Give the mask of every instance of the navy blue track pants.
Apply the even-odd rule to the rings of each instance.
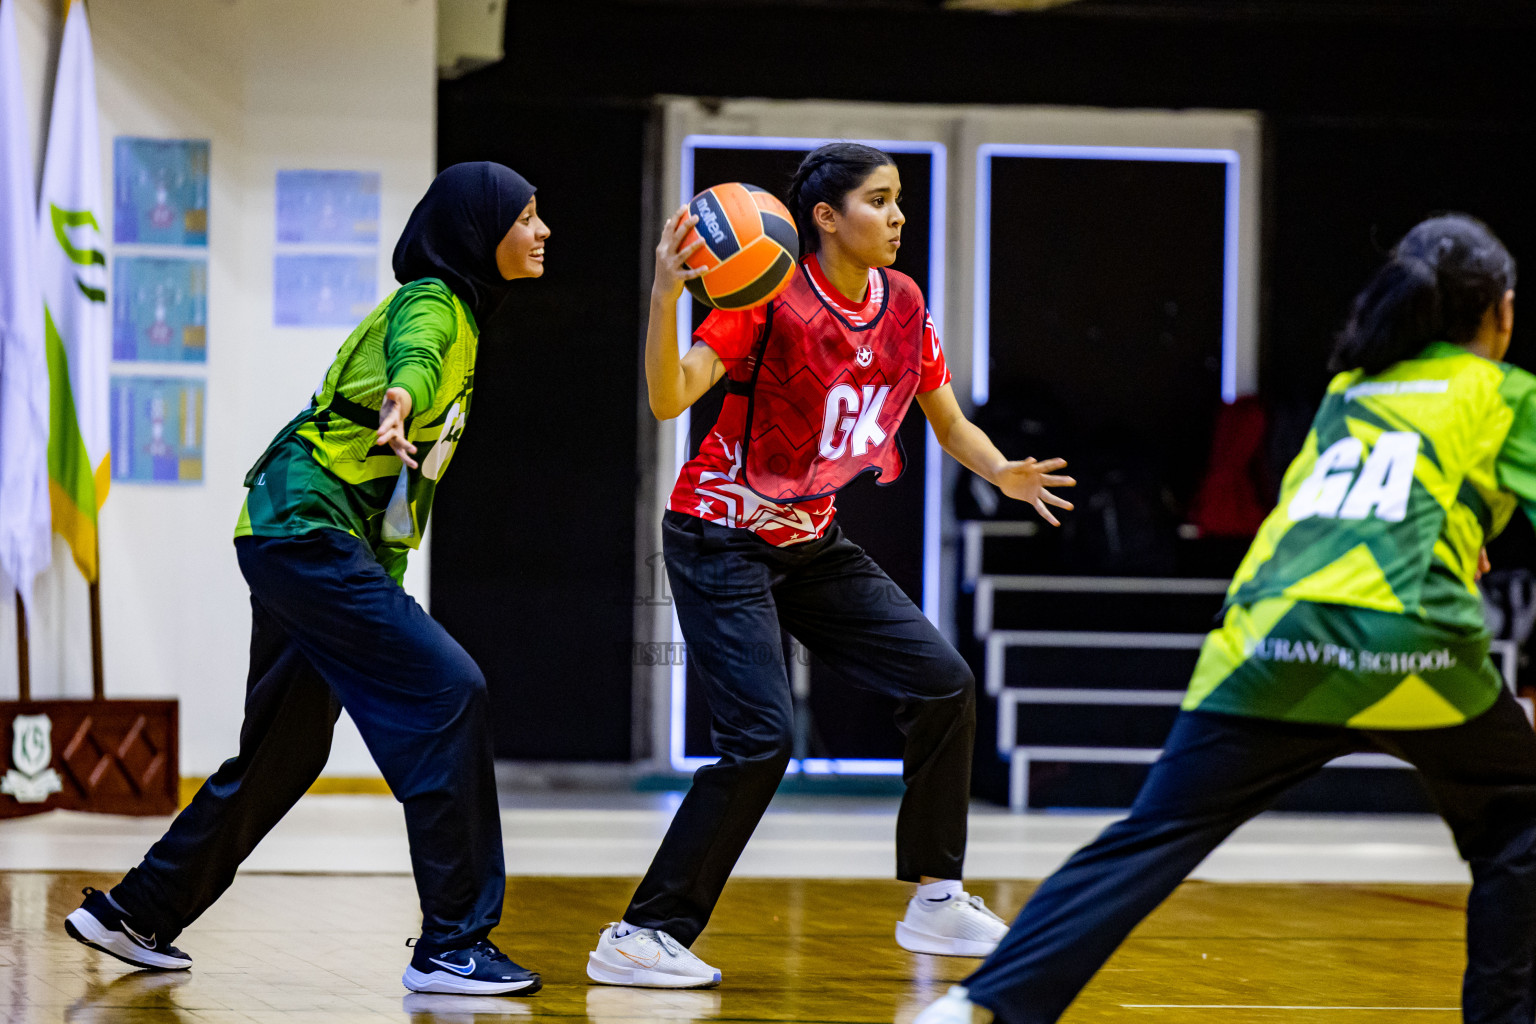
[[[966,982],[972,1001],[993,1011],[1002,1024],[1049,1024],[1057,1019],[1128,934],[1231,832],[1335,757],[1356,751],[1379,750],[1413,763],[1471,870],[1473,882],[1467,905],[1467,963],[1461,996],[1466,1024],[1532,1024],[1536,1011],[1536,737],[1517,701],[1506,690],[1489,711],[1459,726],[1429,730],[1372,732],[1201,712],[1182,712],[1127,818],[1113,824],[1044,881],[1017,917],[1002,944]]]
[[[238,754],[223,764],[111,894],[133,917],[150,923],[160,938],[169,942],[228,888],[240,863],[315,781],[328,759],[334,722],[345,707],[396,798],[403,804],[422,915],[421,944],[435,950],[460,948],[484,938],[501,918],[505,879],[485,680],[472,659],[385,571],[365,543],[338,530],[322,530],[296,538],[242,537],[234,545],[251,593],[253,624],[247,693]]]

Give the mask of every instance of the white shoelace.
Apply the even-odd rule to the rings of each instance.
[[[633,938],[639,945],[654,944],[672,958],[686,960],[692,957],[691,952],[687,950],[668,934],[657,929],[637,929],[622,936],[615,937],[610,940],[616,944]]]
[[[666,933],[659,931],[652,931],[655,940],[670,957],[681,958],[683,953],[688,952]]]
[[[1000,923],[1007,923],[986,906],[984,900],[980,897],[967,893],[964,900],[977,910],[988,917]]]

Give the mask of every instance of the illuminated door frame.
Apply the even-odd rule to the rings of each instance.
[[[682,138],[679,205],[686,205],[693,197],[694,155],[697,149],[810,150],[830,142],[855,141],[892,153],[927,153],[930,157],[930,210],[928,286],[924,291],[939,338],[944,338],[948,148],[938,141],[878,140],[692,133]],[[942,465],[943,453],[930,426],[926,428],[923,551],[923,614],[937,625],[940,613],[940,576]],[[686,656],[671,659],[669,759],[672,769],[691,772],[718,759],[685,756],[686,698]],[[788,771],[809,774],[867,775],[901,775],[903,763],[900,759],[809,759],[791,759]],[[691,432],[691,411],[685,411],[677,419],[671,476],[673,480],[686,460]],[[692,298],[685,289],[677,306],[677,342],[680,355],[692,346]],[[671,621],[673,651],[685,651],[681,628],[674,608]]]
[[[1233,403],[1239,395],[1238,319],[1242,157],[1235,149],[1209,148],[983,143],[976,150],[976,204],[972,358],[972,400],[979,407],[989,400],[990,313],[991,171],[993,158],[1078,159],[1225,164],[1221,393],[1224,402]]]

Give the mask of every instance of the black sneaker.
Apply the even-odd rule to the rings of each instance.
[[[533,994],[541,988],[540,975],[522,968],[490,942],[483,940],[472,946],[455,950],[433,953],[418,945],[402,979],[404,986],[414,992],[479,995]]]
[[[85,899],[81,907],[67,916],[65,923],[66,933],[78,941],[136,967],[155,970],[186,970],[192,966],[192,958],[167,942],[160,942],[152,931],[148,936],[135,928],[126,914],[110,901],[106,893],[88,887],[82,890]]]

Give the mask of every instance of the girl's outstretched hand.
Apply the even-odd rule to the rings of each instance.
[[[686,260],[705,244],[701,237],[684,248],[680,248],[684,239],[697,222],[697,217],[689,215],[687,206],[682,206],[666,221],[656,250],[653,283],[653,298],[668,303],[676,302],[683,289],[684,282],[701,276],[705,271],[687,266]]]
[[[379,425],[375,442],[380,445],[388,445],[405,464],[412,469],[418,468],[418,463],[410,457],[417,451],[416,446],[409,442],[406,436],[405,422],[412,410],[412,400],[409,392],[403,388],[396,387],[387,389],[380,411]]]
[[[1047,506],[1051,505],[1067,510],[1073,510],[1072,504],[1054,494],[1046,488],[1076,486],[1073,477],[1054,474],[1067,465],[1065,459],[1055,458],[1041,462],[1032,457],[1022,460],[1008,462],[997,472],[993,481],[1006,496],[1032,504],[1041,517],[1054,526],[1061,525]]]

